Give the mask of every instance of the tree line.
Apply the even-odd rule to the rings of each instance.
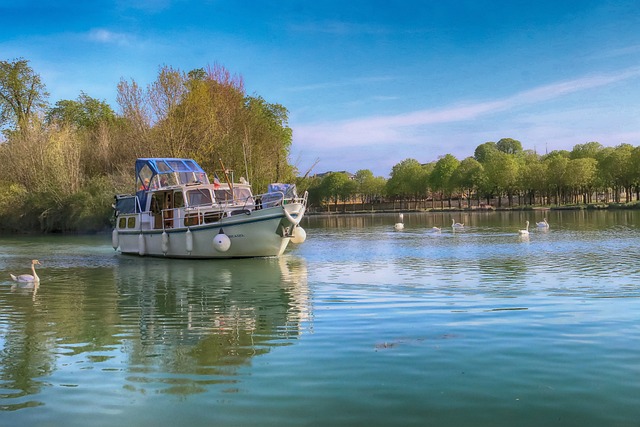
[[[445,208],[478,206],[483,203],[497,207],[507,206],[588,204],[607,203],[628,203],[640,200],[640,148],[625,143],[614,147],[606,147],[598,142],[589,142],[575,145],[572,150],[557,150],[541,155],[532,150],[524,150],[520,141],[510,138],[504,138],[496,142],[486,142],[476,147],[473,155],[461,160],[450,154],[443,155],[436,161],[424,164],[413,158],[406,159],[393,166],[389,179],[374,176],[370,170],[358,170],[352,178],[345,173],[330,173],[321,177],[305,178],[299,185],[309,188],[312,204],[337,208],[338,202],[370,204],[377,201],[398,201],[412,204],[416,208]]]
[[[107,103],[82,92],[74,100],[61,100],[51,105],[46,87],[39,74],[30,67],[28,60],[0,61],[0,188],[0,231],[29,231],[62,232],[101,230],[111,225],[113,194],[130,193],[134,190],[134,160],[140,157],[192,157],[210,173],[220,168],[219,159],[224,159],[225,167],[248,179],[258,191],[264,191],[269,182],[294,181],[296,172],[288,160],[292,138],[287,109],[281,105],[268,102],[260,96],[245,94],[243,79],[217,64],[185,72],[169,66],[160,66],[155,81],[143,88],[133,79],[121,79],[116,88],[118,113]]]

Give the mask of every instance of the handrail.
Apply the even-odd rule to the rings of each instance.
[[[161,226],[162,230],[183,225],[186,218],[193,218],[197,221],[189,226],[205,224],[205,215],[209,213],[213,214],[220,213],[222,217],[237,209],[249,210],[250,211],[258,208],[257,200],[268,194],[273,197],[275,195],[277,197],[269,201],[267,206],[263,205],[262,208],[268,208],[285,205],[284,201],[291,201],[291,203],[299,203],[306,207],[308,198],[308,193],[306,190],[302,197],[285,198],[284,192],[276,191],[278,192],[264,193],[256,196],[234,199],[220,203],[208,204],[185,207],[184,209],[176,208],[161,209]],[[169,220],[174,225],[171,227],[166,227]],[[170,211],[172,216],[167,215]]]

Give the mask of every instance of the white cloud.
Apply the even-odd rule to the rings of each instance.
[[[325,149],[333,147],[342,147],[403,142],[416,142],[423,126],[470,121],[499,112],[556,99],[574,93],[605,86],[631,79],[640,77],[640,67],[635,67],[615,73],[589,76],[576,79],[533,88],[502,99],[454,105],[440,109],[420,110],[403,114],[369,117],[339,122],[331,122],[294,126],[294,140],[306,147],[316,146]]]
[[[101,28],[93,29],[87,34],[89,40],[101,43],[110,44],[124,45],[128,45],[131,39],[130,35],[123,33],[119,33],[111,31]]]

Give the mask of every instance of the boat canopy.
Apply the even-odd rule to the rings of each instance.
[[[208,178],[204,170],[192,159],[170,158],[138,158],[135,163],[136,173],[136,182],[137,194],[143,207],[145,204],[147,190],[154,190],[177,185],[184,185],[196,183],[201,184],[209,184]]]

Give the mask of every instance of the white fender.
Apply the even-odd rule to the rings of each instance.
[[[301,221],[303,214],[302,216],[303,211],[301,210],[297,212],[297,216],[294,218],[286,209],[284,205],[283,208],[284,214],[288,221],[290,221],[295,227]]]
[[[146,246],[144,236],[142,233],[140,233],[138,239],[138,251],[140,256],[144,256],[146,252]]]
[[[112,232],[112,246],[114,249],[116,251],[119,245],[119,235],[118,230],[114,228],[114,229]]]
[[[186,239],[185,243],[186,251],[190,254],[193,250],[193,237],[192,233],[189,228],[186,233]]]
[[[290,241],[295,244],[299,244],[303,243],[306,239],[306,232],[302,227],[298,226],[294,228]]]
[[[161,245],[163,254],[165,254],[165,256],[168,251],[169,247],[169,237],[166,231],[163,231],[162,236],[162,241]]]
[[[231,242],[229,237],[225,234],[224,233],[222,229],[220,229],[220,232],[214,237],[213,242],[214,249],[219,252],[224,252],[228,251],[231,245]]]

